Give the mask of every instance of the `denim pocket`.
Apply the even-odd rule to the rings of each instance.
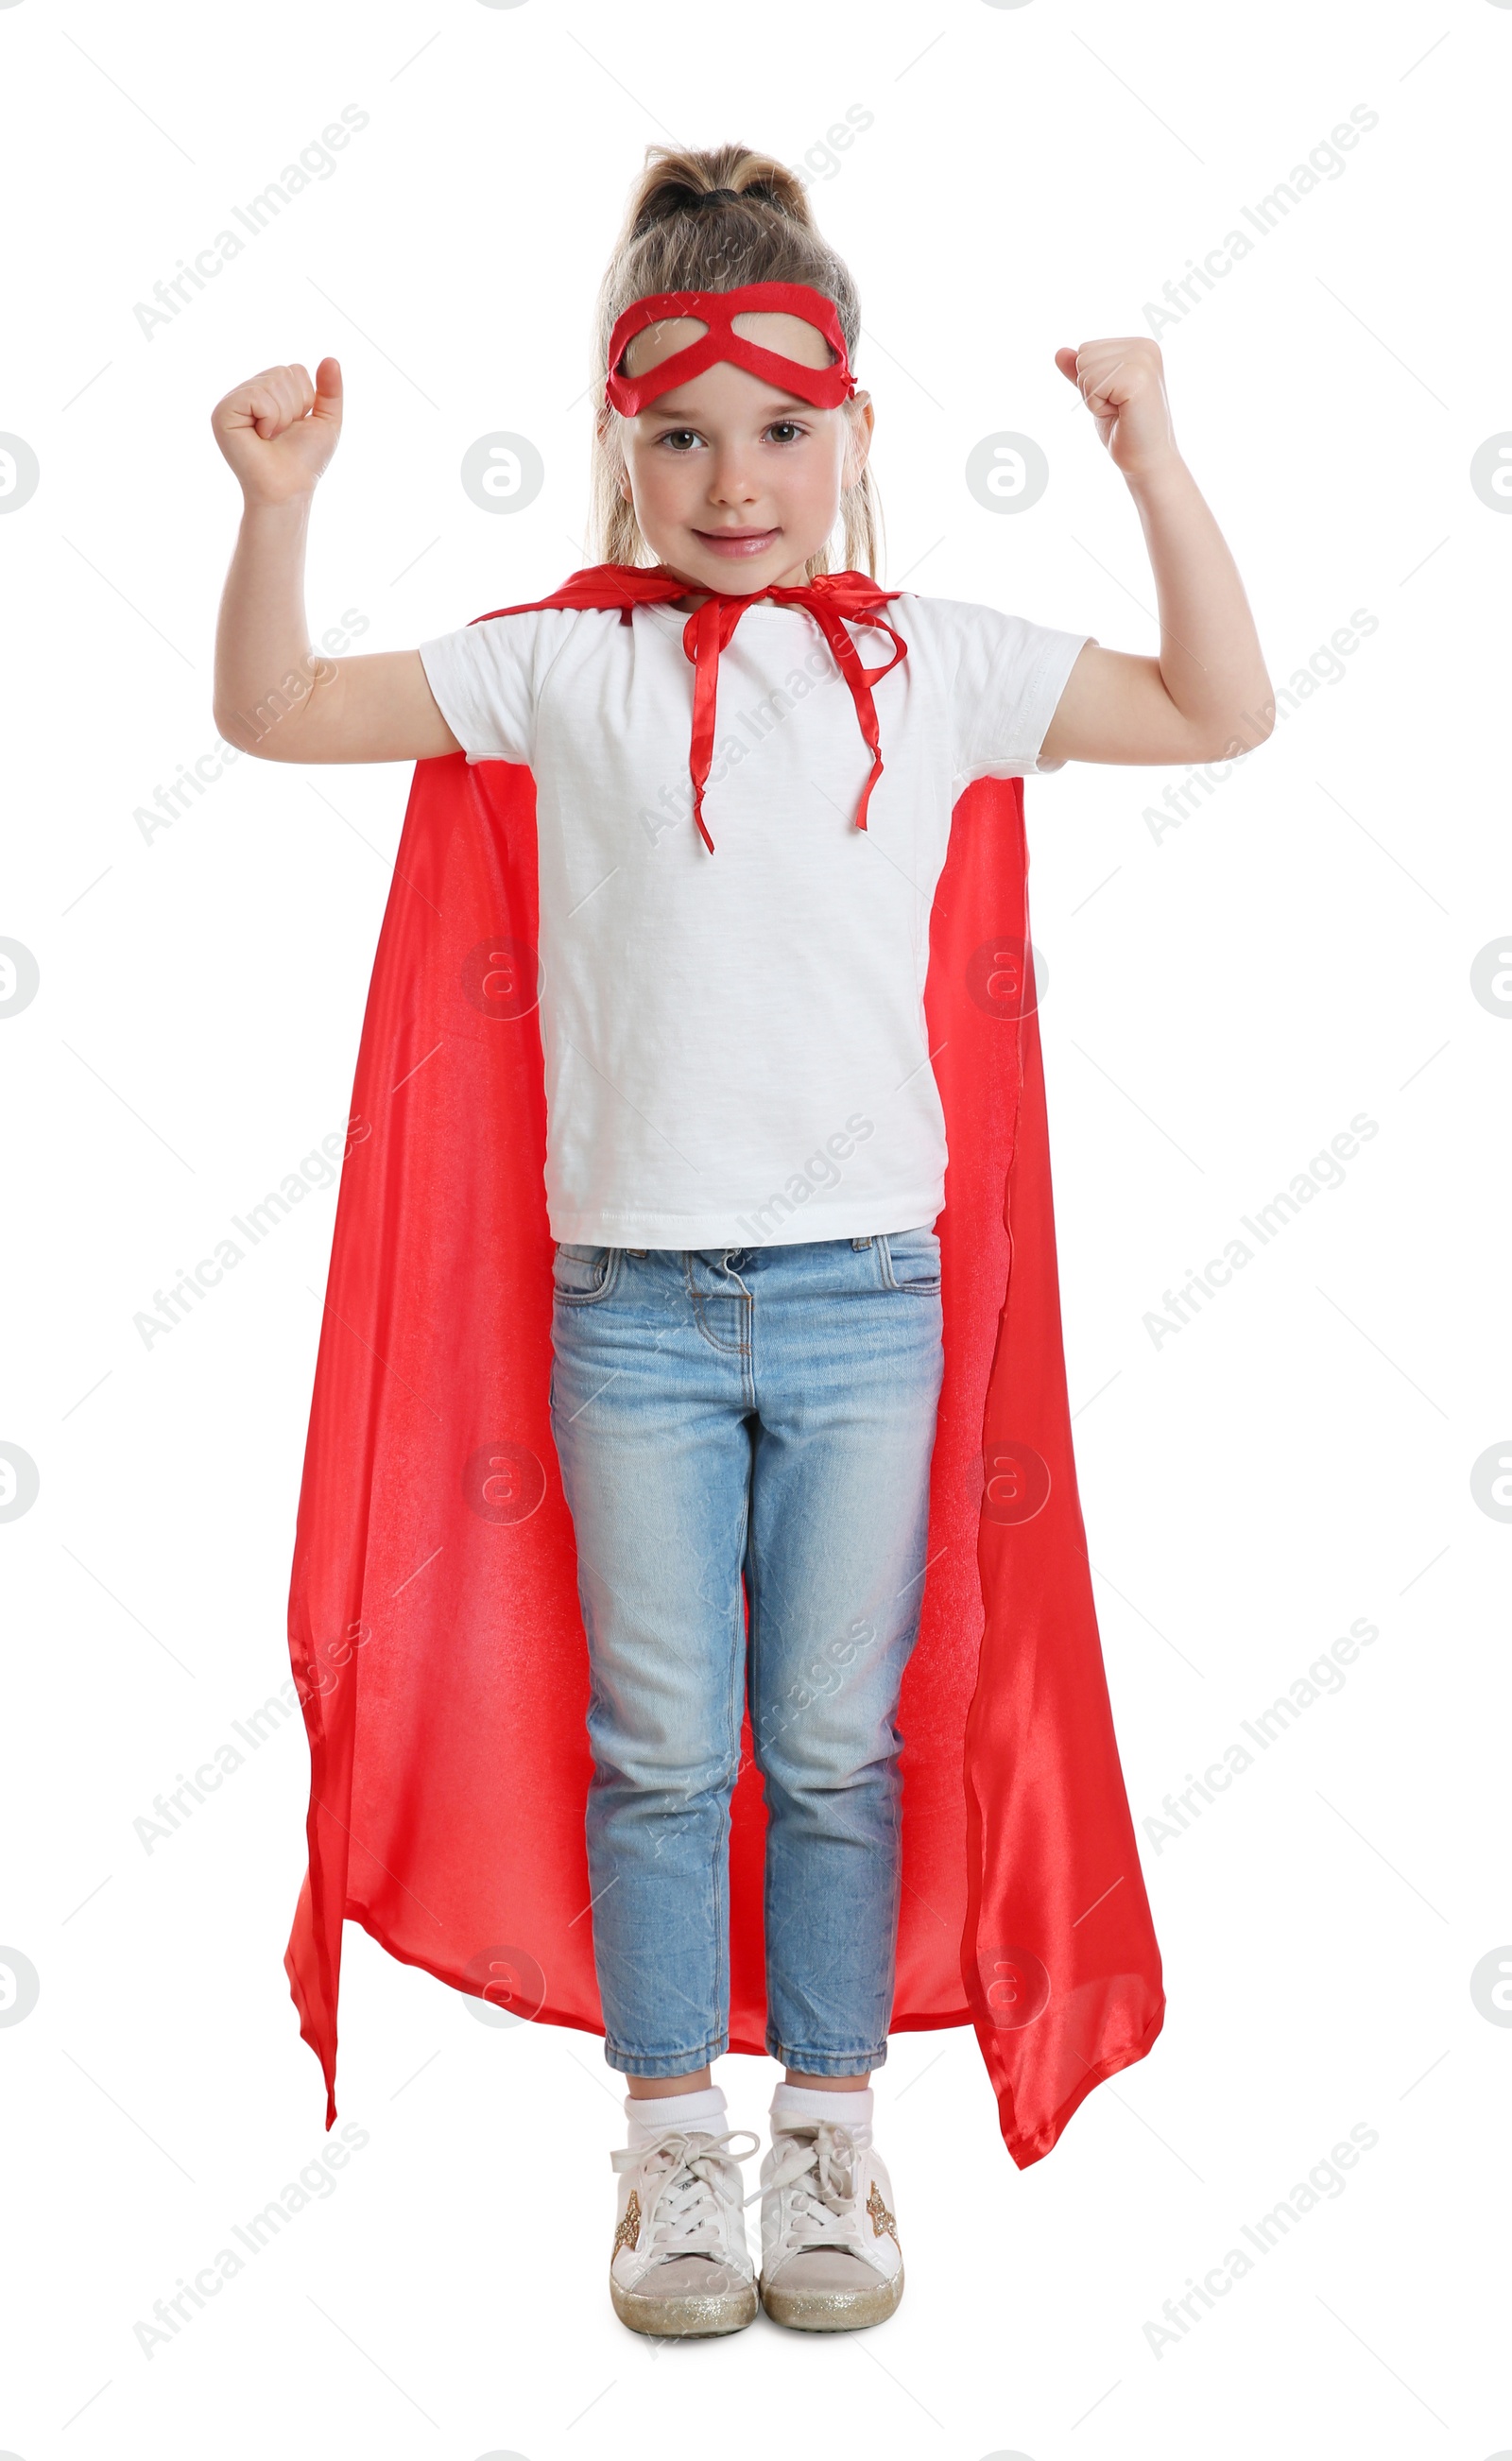
[[[940,1240],[935,1230],[926,1225],[888,1234],[878,1234],[886,1283],[895,1290],[938,1295],[942,1284]]]
[[[555,1243],[552,1271],[554,1297],[569,1305],[590,1304],[606,1296],[615,1283],[623,1249],[582,1243]]]

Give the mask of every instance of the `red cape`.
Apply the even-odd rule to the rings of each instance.
[[[529,769],[455,755],[417,762],[365,1011],[313,1391],[289,1594],[289,1650],[311,1748],[309,1861],[285,1961],[303,2034],[322,2062],[332,2125],[343,1920],[354,1919],[394,1957],[529,2019],[604,2033],[593,1960],[586,1844],[587,1656],[576,1585],[575,1540],[548,1422],[553,1247],[544,1196],[545,1102],[539,1001],[535,789]],[[1149,2051],[1164,2017],[1161,1968],[1112,1723],[1077,1493],[1066,1389],[1040,1040],[1030,981],[1022,781],[982,780],[958,800],[933,906],[925,1006],[949,1150],[941,1234],[945,1362],[933,1461],[922,1629],[903,1685],[904,1874],[892,2031],[974,2024],[1011,2155],[1021,2168],[1045,2155],[1091,2087]],[[731,2049],[765,2054],[761,1792],[746,1723],[731,1839]],[[545,605],[585,603],[571,583]]]

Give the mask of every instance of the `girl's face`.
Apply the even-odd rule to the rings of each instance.
[[[757,595],[771,587],[797,587],[806,579],[805,563],[829,540],[843,487],[858,478],[867,457],[874,414],[865,392],[832,409],[822,409],[725,360],[692,380],[650,402],[633,418],[617,417],[624,463],[620,485],[655,557],[689,581],[691,597],[709,590]],[[815,327],[786,313],[746,312],[734,319],[736,333],[809,367],[830,364],[830,348]],[[696,340],[705,328],[694,318],[675,318],[651,326],[633,338],[623,363],[627,374],[638,376]]]

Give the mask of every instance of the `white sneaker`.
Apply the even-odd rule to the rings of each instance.
[[[780,2324],[807,2331],[836,2331],[868,2326],[891,2317],[903,2296],[904,2271],[887,2170],[870,2146],[859,2146],[845,2125],[820,2121],[774,2126],[773,2141],[761,2170],[762,2231],[761,2301],[768,2315]]]
[[[648,2145],[617,2150],[609,2157],[620,2181],[609,2289],[616,2315],[632,2330],[655,2336],[710,2336],[736,2331],[755,2321],[759,2302],[745,2228],[739,2164],[758,2149],[759,2139],[752,2131],[671,2129]],[[747,2151],[738,2156],[725,2150],[738,2134],[752,2137]]]

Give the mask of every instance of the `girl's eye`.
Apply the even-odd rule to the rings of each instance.
[[[678,454],[684,454],[698,441],[698,431],[683,429],[662,432],[656,440],[658,446],[666,446]],[[800,423],[791,418],[772,422],[766,434],[782,443],[799,440],[808,432]]]

